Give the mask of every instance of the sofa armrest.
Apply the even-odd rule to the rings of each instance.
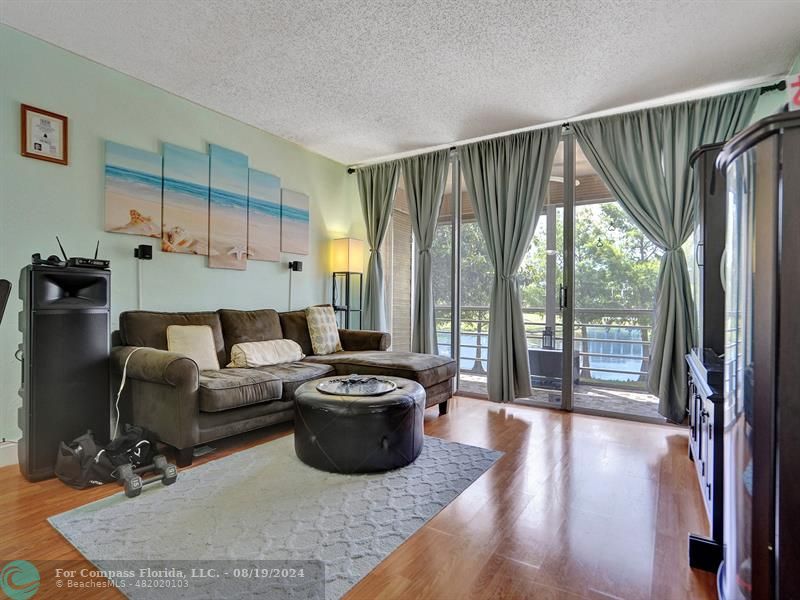
[[[388,349],[391,344],[391,335],[385,332],[358,330],[339,329],[339,337],[344,351],[360,351],[377,350],[384,351]]]
[[[130,356],[126,372],[127,381],[120,402],[120,415],[124,422],[131,422],[151,430],[164,442],[178,449],[188,449],[199,443],[199,370],[195,361],[182,354],[144,347],[133,352],[136,347],[122,346],[112,348],[111,355],[112,379],[114,383],[114,396],[119,388],[122,373],[126,359]]]
[[[127,359],[131,356],[128,362],[126,374],[128,378],[149,382],[197,390],[199,382],[199,370],[195,361],[185,355],[158,349],[142,347],[120,346],[111,349],[111,363],[115,373],[121,374]]]

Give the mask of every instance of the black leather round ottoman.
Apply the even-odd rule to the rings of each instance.
[[[295,391],[295,448],[298,458],[308,465],[325,471],[343,473],[358,473],[384,471],[408,465],[418,457],[423,447],[423,424],[426,396],[424,388],[417,382],[395,377],[380,377],[392,381],[398,386],[395,390],[379,396],[344,396],[325,394],[315,388],[320,382],[341,377],[335,377],[306,382]]]

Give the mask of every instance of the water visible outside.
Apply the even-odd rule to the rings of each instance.
[[[638,381],[640,375],[631,372],[644,370],[644,352],[643,345],[625,342],[642,341],[641,330],[601,326],[587,327],[588,335],[594,340],[586,342],[589,353],[607,355],[612,354],[616,356],[588,356],[589,376],[595,380],[613,383],[625,383]],[[460,371],[479,374],[487,370],[488,345],[488,334],[480,335],[480,360],[478,356],[478,336],[474,334],[462,333],[460,337],[461,345],[461,354],[459,365]],[[440,331],[437,335],[439,355],[452,356],[450,333]],[[592,367],[605,370],[592,370]]]

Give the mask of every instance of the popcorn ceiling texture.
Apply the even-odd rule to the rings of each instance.
[[[560,0],[536,2],[501,0],[372,0],[368,1],[296,0],[201,0],[174,2],[159,0],[0,1],[0,21],[198,103],[295,142],[338,161],[349,163],[575,116],[717,84],[785,73],[800,50],[800,2],[653,2]]]

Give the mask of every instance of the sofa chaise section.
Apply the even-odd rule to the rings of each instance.
[[[338,375],[360,374],[365,375],[383,375],[399,377],[418,382],[426,389],[426,408],[439,404],[440,414],[446,414],[448,401],[452,394],[452,381],[456,374],[455,361],[447,357],[407,352],[365,351],[346,351],[320,356],[307,356],[303,362],[331,365]]]

